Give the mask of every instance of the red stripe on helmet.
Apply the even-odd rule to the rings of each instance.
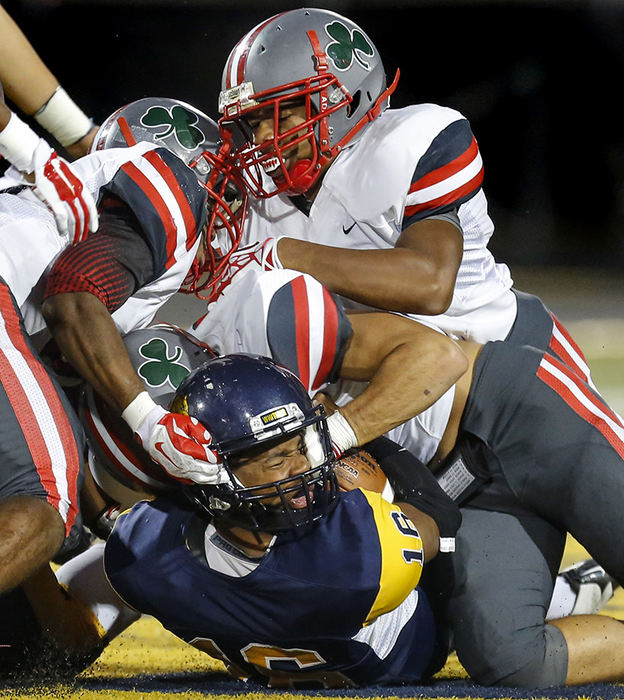
[[[238,63],[236,67],[236,86],[244,82],[246,62],[248,55],[255,40],[258,35],[266,26],[286,13],[282,12],[266,20],[253,29],[239,41],[229,57],[226,72],[226,89],[233,87],[231,79],[234,57],[239,47],[246,44],[245,48],[240,54]]]

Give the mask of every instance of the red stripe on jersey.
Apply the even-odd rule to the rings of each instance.
[[[177,179],[169,166],[164,161],[159,154],[152,150],[143,155],[154,167],[164,179],[169,187],[180,209],[183,218],[186,231],[186,249],[190,250],[197,239],[198,233],[194,216],[188,201]]]
[[[291,285],[293,296],[295,320],[294,326],[298,372],[297,373],[301,381],[309,391],[310,385],[310,356],[309,352],[310,334],[310,315],[307,290],[304,277],[300,276],[292,280]]]
[[[91,412],[88,408],[83,411],[92,436],[96,439],[99,446],[109,461],[121,474],[134,483],[139,485],[143,488],[148,488],[152,485],[146,480],[143,480],[127,469],[113,452],[98,430],[92,416]],[[108,437],[115,446],[134,467],[140,472],[146,474],[146,470],[137,457],[113,432],[107,432]],[[148,476],[164,485],[170,483],[165,480],[149,474]]]
[[[335,302],[330,293],[323,287],[324,311],[324,335],[322,356],[319,368],[313,382],[312,389],[316,390],[327,380],[335,361],[338,330],[338,314]]]
[[[574,412],[597,429],[618,453],[620,457],[624,458],[624,441],[608,423],[607,418],[624,430],[619,417],[605,404],[591,392],[585,383],[568,367],[550,355],[544,355],[536,374],[546,384],[557,393]],[[583,394],[581,399],[564,382],[546,369],[549,365],[559,370]],[[596,415],[591,407],[603,415]]]
[[[129,162],[122,166],[122,170],[126,173],[145,194],[157,212],[165,229],[167,258],[165,269],[169,269],[175,262],[174,256],[177,245],[177,229],[170,211],[157,189],[146,176],[133,163]]]
[[[477,175],[465,184],[438,198],[419,204],[405,207],[405,216],[410,217],[424,210],[437,208],[454,202],[480,187],[483,181],[483,166]]]
[[[583,380],[589,382],[590,377],[586,367],[581,367],[575,359],[566,349],[560,341],[552,334],[549,347],[555,354],[563,360],[565,364],[571,368]],[[587,360],[579,347],[562,324],[558,320],[555,315],[550,313],[554,325],[561,334],[572,347],[585,364]]]
[[[60,399],[50,378],[41,363],[32,353],[22,334],[17,313],[7,287],[0,284],[0,313],[9,339],[14,348],[18,351],[30,370],[45,399],[60,440],[66,462],[66,477],[69,506],[65,524],[65,532],[67,536],[75,521],[77,513],[77,486],[80,463],[77,447],[72,429]],[[40,480],[47,493],[47,502],[58,510],[61,497],[56,477],[52,465],[52,459],[36,416],[30,404],[23,385],[6,355],[0,351],[0,370],[3,386],[21,428]]]
[[[409,192],[412,193],[443,181],[460,171],[472,162],[477,156],[479,151],[477,143],[473,136],[471,144],[465,152],[447,164],[426,174],[410,186]]]

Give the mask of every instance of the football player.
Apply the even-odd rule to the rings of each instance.
[[[343,396],[339,403],[359,396],[327,419],[335,451],[346,449],[343,439],[351,432],[352,444],[361,443],[351,426],[367,422],[368,437],[378,432],[402,403],[401,416],[414,407],[424,393],[433,403],[430,408],[388,434],[427,461],[443,459],[455,432],[462,405],[453,388],[438,396],[441,390],[432,382],[427,389],[417,372],[406,372],[406,368],[428,363],[421,347],[426,340],[434,339],[435,356],[441,358],[440,347],[456,345],[438,332],[392,314],[346,314],[316,280],[292,271],[261,273],[251,268],[237,277],[193,331],[221,353],[252,351],[272,357],[298,374],[311,396],[320,390]],[[537,636],[547,621],[572,613],[582,615],[599,611],[612,594],[613,582],[600,566],[585,564],[557,577],[557,590],[554,595],[552,577],[558,567],[566,526],[560,525],[556,538],[544,544],[547,562],[529,539],[520,537],[514,546],[474,565],[483,575],[477,579],[483,588],[473,592],[476,600],[492,591],[492,601],[502,596],[508,601],[504,613],[485,622],[497,628],[491,638],[506,634],[506,644],[519,647],[519,664],[528,651],[540,655],[534,639],[527,639],[522,611],[542,609],[541,622],[530,621]],[[124,442],[116,428],[87,404],[85,414],[90,440],[107,480],[116,478],[128,486],[139,482],[144,490],[163,491],[163,484],[152,486],[139,458],[123,450]],[[520,516],[527,507],[506,490],[500,495],[500,483],[489,485],[490,475],[480,471],[473,446],[470,457],[461,457],[474,470],[459,474],[442,470],[445,486],[473,514],[473,507],[481,509],[487,534],[489,507]],[[524,561],[529,561],[521,576],[515,568],[515,587],[505,580],[503,588],[500,579],[511,559]],[[146,352],[135,350],[150,339],[161,336],[159,328],[142,331],[144,339],[131,354],[136,367],[146,362]],[[68,580],[77,596],[89,598],[89,580],[77,583],[83,576],[73,572]],[[477,549],[475,544],[464,543],[464,549],[451,556],[465,566]],[[61,570],[62,578],[80,568],[79,557]],[[539,600],[539,607],[527,606],[524,596],[529,589]],[[373,401],[363,382],[347,381],[372,377]],[[440,581],[436,580],[427,588],[435,604]],[[532,576],[540,581],[540,587],[525,584],[523,577]],[[495,665],[500,662],[489,647],[484,651]],[[532,512],[533,532],[538,532],[540,520]],[[381,378],[391,393],[377,393]],[[461,374],[460,358],[455,358],[457,374]],[[451,486],[463,483],[464,487],[458,491]],[[511,529],[502,532],[513,536],[518,534]],[[467,609],[475,601],[468,595]],[[540,523],[549,533],[553,526]],[[593,572],[584,577],[580,568]],[[446,357],[452,365],[454,351]],[[510,683],[521,681],[521,677],[512,677]],[[364,404],[368,413],[359,412]],[[109,600],[108,609],[116,609]]]
[[[618,544],[624,533],[619,495],[624,487],[624,425],[593,388],[553,355],[535,348],[499,341],[483,344],[461,341],[457,344],[441,333],[397,314],[345,312],[314,278],[287,270],[260,273],[250,266],[236,277],[194,330],[219,353],[237,352],[245,348],[269,355],[298,374],[311,392],[330,394],[340,408],[327,419],[333,443],[338,452],[376,437],[382,425],[399,425],[387,435],[433,469],[444,488],[462,505],[463,520],[452,561],[456,579],[447,608],[459,660],[478,683],[540,687],[624,678],[621,655],[613,651],[624,643],[624,626],[612,618],[591,614],[546,621],[556,572],[559,567],[567,533],[571,533],[621,586],[624,579],[624,558]],[[445,391],[444,372],[461,374],[460,379]],[[431,406],[405,421],[406,413],[428,401]],[[426,349],[436,348],[431,364]],[[454,352],[461,347],[464,365]]]
[[[563,327],[536,298],[513,289],[508,266],[496,262],[487,245],[494,229],[483,188],[483,162],[468,120],[456,110],[432,104],[418,104],[399,109],[387,109],[399,75],[388,86],[380,54],[367,33],[349,19],[325,9],[303,8],[284,12],[266,20],[245,34],[229,55],[223,73],[219,105],[226,148],[241,175],[241,182],[252,195],[241,256],[233,259],[232,274],[250,261],[267,269],[283,267],[310,273],[330,289],[357,304],[406,313],[445,330],[450,336],[482,342],[505,338],[517,344],[527,343],[554,352],[585,380],[590,375],[584,358]]]
[[[30,182],[17,167],[10,167],[0,182],[0,288],[2,391],[0,395],[2,467],[0,478],[0,529],[5,533],[0,544],[0,593],[10,590],[50,561],[78,520],[77,496],[82,478],[82,429],[49,370],[42,365],[38,351],[49,330],[63,355],[129,425],[164,471],[180,478],[215,481],[222,472],[203,429],[190,417],[174,416],[151,400],[128,358],[119,333],[147,325],[164,302],[181,287],[190,274],[193,288],[199,288],[205,266],[204,243],[216,226],[232,230],[238,223],[220,194],[227,186],[227,176],[219,180],[213,167],[218,131],[214,121],[179,101],[153,99],[116,114],[102,126],[97,150],[73,164],[76,173],[100,209],[98,230],[70,247],[67,237],[60,236],[54,215],[32,189]],[[115,149],[117,133],[126,133],[125,144],[137,140],[136,145]]]
[[[119,517],[105,548],[104,565],[109,582],[128,605],[155,617],[174,634],[221,660],[236,677],[268,683],[272,687],[295,687],[300,684],[340,687],[419,681],[438,669],[445,656],[426,594],[417,586],[423,568],[438,552],[439,528],[457,528],[460,513],[424,467],[419,490],[403,489],[396,503],[387,502],[381,494],[357,488],[340,494],[334,470],[334,457],[322,407],[314,405],[297,377],[270,359],[240,353],[209,360],[180,385],[171,409],[195,414],[211,435],[230,479],[219,486],[189,486],[185,498],[164,497],[141,502]]]

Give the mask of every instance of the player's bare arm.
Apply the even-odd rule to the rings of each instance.
[[[340,410],[353,429],[360,445],[380,436],[418,414],[430,406],[448,390],[468,370],[468,359],[458,344],[445,335],[412,320],[393,314],[371,313],[354,314],[349,316],[354,331],[344,358],[340,374],[342,378],[369,382],[367,390]]]
[[[72,158],[78,158],[88,153],[97,129],[89,119],[62,88],[56,78],[44,63],[26,37],[8,13],[0,5],[0,81],[8,98],[27,115],[33,115],[40,125],[57,139],[67,150]]]
[[[462,259],[463,241],[461,231],[450,222],[437,219],[427,219],[413,224],[404,231],[393,249],[358,250],[332,247],[292,238],[281,238],[278,243],[278,254],[283,267],[306,272],[314,276],[331,291],[361,303],[391,311],[431,315],[443,313],[451,303],[457,273]]]
[[[55,339],[60,350],[67,360],[82,377],[91,384],[98,393],[120,412],[140,393],[144,390],[144,386],[133,368],[122,340],[108,309],[97,297],[87,292],[57,294],[45,300],[42,308],[47,324]]]
[[[4,102],[0,99],[0,130],[4,129],[4,128],[8,123],[10,119],[11,115],[11,111]]]
[[[440,539],[440,534],[438,526],[432,517],[408,503],[400,502],[396,503],[415,526],[421,538],[423,545],[425,563],[430,561],[439,553]]]

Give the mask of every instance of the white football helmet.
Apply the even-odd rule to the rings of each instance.
[[[371,39],[352,21],[328,10],[302,8],[281,13],[263,22],[245,35],[231,52],[224,69],[219,104],[223,141],[229,142],[230,154],[247,188],[255,197],[268,197],[281,192],[296,194],[307,191],[317,179],[325,165],[356,137],[387,106],[398,81],[398,74],[389,89],[380,55]],[[306,106],[305,122],[279,135],[280,112],[285,104],[293,105],[293,100]],[[273,118],[273,136],[262,143],[254,143],[249,120],[255,120]],[[312,156],[288,167],[284,151],[305,140],[311,144]],[[268,172],[275,185],[268,186],[262,172]]]

